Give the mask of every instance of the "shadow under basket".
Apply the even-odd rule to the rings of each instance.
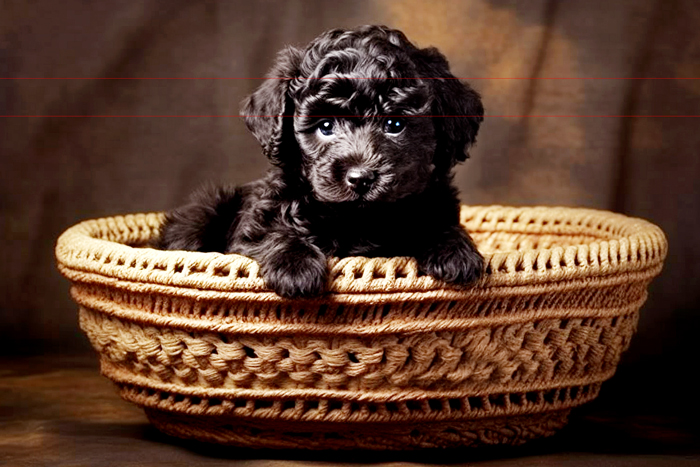
[[[639,310],[646,298],[648,284],[661,270],[668,246],[661,230],[648,222],[603,211],[568,208],[461,207],[461,219],[487,260],[487,275],[474,287],[456,289],[420,273],[413,258],[337,258],[329,261],[328,294],[313,300],[285,300],[266,289],[256,262],[240,255],[153,250],[144,246],[157,235],[163,214],[139,214],[85,221],[67,230],[58,240],[56,251],[60,272],[72,282],[71,295],[79,305],[80,325],[99,355],[102,373],[117,385],[122,397],[143,407],[150,421],[161,431],[179,437],[240,446],[318,449],[394,449],[515,444],[552,434],[565,425],[571,409],[597,397],[602,383],[611,377],[636,328]]]

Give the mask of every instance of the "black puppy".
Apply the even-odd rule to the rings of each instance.
[[[451,172],[454,165],[467,159],[466,148],[474,143],[484,111],[478,94],[451,74],[445,57],[434,48],[418,49],[399,31],[380,26],[366,26],[351,30],[332,30],[321,35],[302,50],[290,47],[281,52],[265,83],[244,103],[245,122],[274,166],[264,179],[238,187],[212,188],[195,193],[190,204],[169,213],[160,238],[159,248],[236,253],[258,260],[266,285],[282,297],[304,297],[322,293],[326,281],[328,256],[411,256],[417,258],[421,270],[436,278],[452,284],[469,284],[480,278],[484,260],[459,222],[459,203]]]

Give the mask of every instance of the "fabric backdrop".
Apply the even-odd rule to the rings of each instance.
[[[466,78],[482,94],[487,113],[473,157],[458,169],[456,179],[464,201],[471,204],[560,205],[602,208],[646,218],[663,227],[671,246],[663,275],[654,283],[633,344],[622,365],[621,380],[632,393],[647,384],[638,397],[658,397],[652,391],[688,385],[696,362],[700,296],[700,119],[659,115],[699,115],[700,107],[700,2],[689,0],[461,0],[370,0],[348,1],[296,0],[220,1],[163,0],[41,1],[4,0],[0,5],[0,78],[0,104],[1,115],[34,115],[28,118],[0,117],[0,352],[7,354],[85,351],[89,346],[77,328],[76,308],[69,299],[67,282],[56,272],[53,256],[54,241],[63,230],[83,219],[132,212],[165,210],[181,203],[190,191],[205,181],[243,183],[261,176],[268,164],[240,118],[217,116],[238,114],[241,100],[261,82],[254,79],[147,80],[61,79],[26,80],[18,78],[251,78],[263,76],[284,44],[302,45],[326,29],[379,22],[400,29],[419,46],[437,45],[450,60],[455,75]],[[46,115],[206,115],[210,117],[110,117],[58,118]],[[618,115],[657,115],[622,118]]]

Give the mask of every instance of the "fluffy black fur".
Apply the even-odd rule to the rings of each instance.
[[[357,29],[328,31],[310,43],[305,50],[290,47],[281,52],[266,81],[244,102],[245,123],[259,141],[273,166],[265,178],[239,187],[208,188],[194,194],[190,204],[168,213],[159,243],[159,248],[243,254],[258,261],[267,286],[283,297],[304,297],[322,294],[327,276],[328,256],[414,256],[423,271],[436,278],[454,284],[469,284],[481,277],[484,260],[459,222],[459,200],[452,182],[452,167],[467,158],[466,149],[475,142],[484,111],[478,94],[451,74],[446,59],[434,48],[418,49],[399,31],[380,26],[365,26]]]

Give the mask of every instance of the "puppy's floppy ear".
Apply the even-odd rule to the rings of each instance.
[[[290,81],[298,75],[299,66],[303,57],[302,51],[292,47],[288,47],[280,52],[274,65],[263,84],[250,96],[244,101],[242,111],[246,125],[260,143],[264,153],[274,163],[278,165],[283,164],[284,152],[291,150],[296,151],[296,141],[293,134],[293,119],[282,116],[294,114],[294,104],[288,93]]]
[[[426,79],[427,84],[431,87],[433,101],[431,109],[436,132],[437,144],[435,159],[435,166],[444,167],[448,169],[459,162],[465,161],[468,156],[468,148],[476,142],[476,138],[480,125],[483,120],[484,110],[479,94],[468,85],[455,78],[449,70],[449,64],[443,55],[435,48],[419,49],[413,57],[421,77]]]

